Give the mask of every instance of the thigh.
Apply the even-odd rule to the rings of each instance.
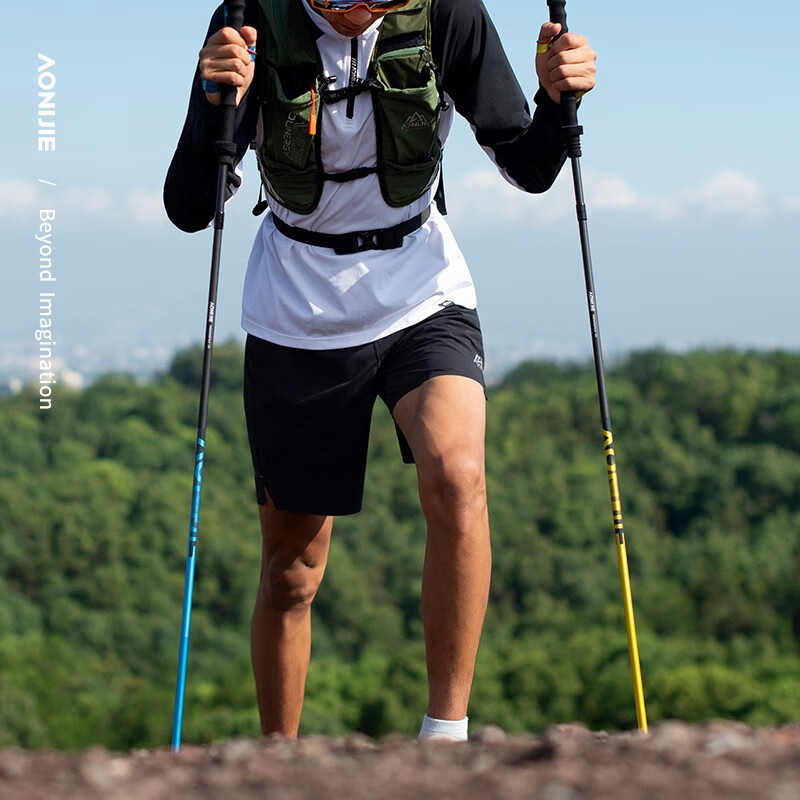
[[[333,521],[333,517],[280,511],[276,508],[269,495],[265,493],[263,504],[259,505],[259,512],[262,535],[262,559],[261,574],[262,584],[268,575],[310,571],[316,577],[316,582],[321,581],[327,560]]]
[[[259,503],[263,503],[264,491],[268,493],[277,510],[322,516],[357,513],[361,506],[371,415],[376,395],[374,347],[316,351],[284,347],[248,335],[245,355],[244,404]]]
[[[378,391],[395,418],[401,451],[407,463],[419,462],[419,456],[433,453],[437,450],[462,447],[466,450],[483,452],[485,417],[484,349],[477,311],[452,305],[407,330],[392,344],[383,361],[378,378]]]
[[[456,375],[439,375],[428,380],[402,397],[394,406],[393,414],[395,421],[407,440],[420,470],[442,470],[448,462],[459,464],[469,463],[482,475],[485,449],[486,400],[483,386],[472,378]]]

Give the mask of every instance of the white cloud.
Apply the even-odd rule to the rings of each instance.
[[[762,187],[754,178],[733,170],[720,170],[701,183],[671,194],[645,194],[635,190],[623,176],[588,170],[583,175],[588,212],[626,214],[656,222],[675,222],[688,218],[726,217],[740,223],[753,224],[768,218],[778,206],[790,212],[800,211],[800,198],[787,198],[770,203]],[[575,206],[571,170],[566,166],[550,191],[543,195],[530,195],[520,191],[506,182],[492,168],[482,169],[448,182],[448,206],[454,223],[461,227],[482,228],[511,228],[523,224],[547,226],[575,219]]]
[[[592,206],[602,210],[625,211],[635,208],[639,198],[636,193],[621,176],[594,174],[592,184],[589,188],[591,195],[586,202],[591,202]]]
[[[132,218],[141,225],[148,228],[158,226],[164,223],[166,219],[166,214],[163,204],[161,191],[154,191],[136,190],[127,199],[127,206]]]
[[[638,191],[621,175],[590,170],[583,172],[588,213],[628,214],[642,220],[662,223],[693,219],[727,218],[742,224],[756,224],[779,212],[794,214],[800,212],[800,196],[769,199],[756,178],[726,168],[715,173],[702,182],[671,194],[646,194]],[[120,195],[98,186],[46,186],[34,180],[0,179],[0,222],[23,222],[40,208],[57,208],[60,220],[74,230],[100,225],[128,230],[135,228],[150,230],[168,225],[162,202],[161,191],[138,188]],[[575,207],[571,171],[567,165],[550,191],[542,195],[529,195],[506,183],[494,168],[479,169],[447,183],[448,206],[453,224],[463,228],[513,228],[523,225],[545,227],[575,221]]]
[[[18,179],[0,179],[0,217],[12,216],[20,211],[26,212],[34,207],[37,195],[36,185],[31,182]]]
[[[781,205],[783,210],[792,213],[800,212],[800,196],[790,196],[784,198]]]
[[[94,186],[46,186],[36,180],[0,179],[0,223],[19,223],[31,219],[31,215],[44,208],[55,209],[60,222],[78,230],[100,224],[115,228],[140,228],[151,229],[166,225],[166,216],[162,203],[160,191],[152,191],[139,188],[117,196],[105,188]]]
[[[529,220],[544,225],[560,221],[569,209],[569,196],[561,191],[560,180],[548,196],[530,195],[521,192],[507,182],[493,169],[481,169],[454,180],[448,180],[446,186],[448,211],[457,224],[472,228],[497,227],[515,227]]]
[[[114,211],[112,198],[106,190],[95,187],[78,187],[65,189],[62,197],[56,195],[52,205],[71,216],[78,216],[95,219],[107,219]]]
[[[687,207],[694,208],[711,217],[726,216],[736,217],[746,222],[753,222],[767,217],[770,212],[763,190],[756,180],[744,174],[731,170],[724,170],[715,174],[700,186],[687,190],[683,197]]]

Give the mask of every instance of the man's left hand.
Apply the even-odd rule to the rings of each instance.
[[[554,38],[559,34],[562,26],[558,23],[547,22],[541,28],[537,43],[536,70],[541,84],[553,102],[560,103],[561,92],[572,91],[584,93],[590,91],[595,85],[597,54],[591,49],[587,38],[579,34],[568,32],[553,42]],[[546,52],[537,52],[544,49],[544,45],[550,45]]]

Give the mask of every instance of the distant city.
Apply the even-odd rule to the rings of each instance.
[[[114,346],[79,346],[62,348],[52,360],[59,385],[74,389],[80,389],[89,385],[102,375],[111,372],[125,372],[145,381],[167,368],[176,351],[183,348],[179,345],[172,346],[160,345],[128,347],[118,344]],[[6,344],[0,352],[0,395],[14,394],[22,390],[25,384],[35,382],[38,378],[36,351],[28,342]]]
[[[167,369],[176,351],[199,344],[199,341],[170,344],[127,344],[123,342],[106,342],[102,344],[58,347],[53,359],[53,369],[57,376],[57,385],[74,389],[80,389],[90,385],[101,376],[110,372],[120,372],[130,374],[143,381],[148,380]],[[498,382],[506,371],[523,360],[534,358],[562,361],[585,360],[591,354],[560,348],[554,343],[532,342],[525,346],[515,343],[494,343],[487,346],[488,353],[486,377],[489,384]],[[38,381],[36,349],[29,341],[18,341],[4,344],[0,354],[0,396],[18,393],[26,384]],[[228,340],[228,336],[218,337],[217,342]]]

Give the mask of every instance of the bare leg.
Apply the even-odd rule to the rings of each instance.
[[[310,616],[311,604],[323,576],[328,553],[333,518],[281,512],[268,499],[267,505],[259,507],[263,541],[261,575],[252,621],[251,636],[252,658],[262,730],[264,734],[279,732],[291,738],[298,735],[310,654],[311,634]]]
[[[417,462],[420,498],[428,529],[422,591],[422,605],[429,687],[428,715],[440,719],[463,719],[466,715],[490,584],[491,556],[484,467],[485,399],[482,386],[471,379],[459,376],[437,376],[404,396],[395,406],[393,414],[408,441]]]

